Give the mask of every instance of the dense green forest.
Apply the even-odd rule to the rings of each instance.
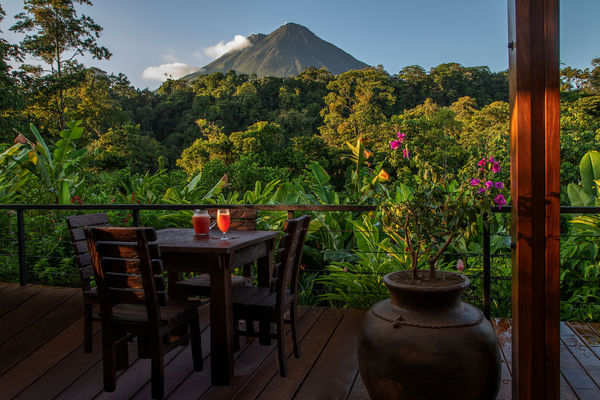
[[[191,81],[168,79],[155,91],[135,89],[124,74],[115,75],[81,64],[77,58],[86,53],[98,59],[110,59],[110,50],[96,43],[102,30],[90,17],[79,16],[72,3],[91,4],[88,0],[75,0],[59,10],[63,23],[57,31],[53,14],[36,12],[51,2],[25,1],[25,9],[10,30],[25,34],[21,43],[0,42],[0,203],[251,203],[384,204],[406,185],[417,187],[423,183],[424,172],[473,183],[465,169],[486,157],[503,166],[493,178],[509,189],[509,135],[508,72],[493,72],[486,66],[468,67],[448,62],[427,70],[414,64],[392,74],[380,66],[333,75],[324,69],[309,68],[294,78],[257,77],[233,72],[202,75]],[[306,256],[308,268],[301,283],[305,303],[324,301],[354,307],[366,306],[382,296],[381,274],[407,264],[402,255],[405,249],[384,234],[379,210],[372,216],[324,213],[315,216]],[[600,147],[600,59],[593,59],[588,69],[563,67],[561,93],[561,151],[562,201],[566,206],[574,201],[568,196],[585,176],[579,165],[585,154]],[[563,241],[570,256],[584,254],[584,258],[563,264],[563,312],[568,318],[597,319],[600,315],[599,265],[597,236],[587,233],[584,240],[575,235]],[[54,224],[64,214],[30,213],[34,229],[27,235],[45,237],[28,258],[39,279],[63,284],[74,271],[69,249],[56,245],[56,238],[64,239],[66,227]],[[467,254],[481,253],[480,235],[473,232],[452,245],[452,251],[460,255],[475,279],[481,271],[481,259]],[[188,223],[189,213],[172,215],[150,212],[144,215],[143,223],[159,227]],[[508,252],[507,221],[498,216],[495,222],[494,252]],[[261,228],[280,228],[284,215],[261,215]],[[0,235],[14,238],[13,214],[6,212]],[[14,261],[7,254],[0,275],[14,278]],[[506,298],[511,282],[500,279],[495,283],[499,299]],[[496,262],[498,277],[510,274],[510,262],[505,258]],[[131,215],[116,212],[110,216],[123,225],[131,222]],[[497,313],[508,314],[508,304],[500,300],[495,303]],[[457,258],[449,258],[439,265],[443,268],[455,268]],[[584,181],[583,188],[595,204],[597,193],[590,193]],[[583,280],[591,282],[587,287],[568,283]],[[45,255],[64,258],[58,265]],[[473,280],[473,292],[480,290],[480,284]],[[565,229],[572,233],[573,227],[565,221]],[[35,58],[41,65],[24,63]],[[4,13],[0,6],[0,30]]]

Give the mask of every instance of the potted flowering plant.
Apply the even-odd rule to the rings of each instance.
[[[402,184],[397,185],[394,198],[382,207],[384,229],[396,243],[403,247],[411,269],[392,272],[383,278],[392,298],[375,304],[365,316],[359,339],[359,360],[361,376],[372,399],[402,398],[407,399],[495,399],[500,384],[500,355],[494,330],[478,308],[462,303],[461,296],[470,283],[468,277],[455,272],[438,270],[439,261],[452,244],[477,222],[478,216],[493,205],[505,205],[504,184],[493,179],[502,167],[491,157],[485,157],[475,165],[475,174],[467,173],[472,168],[468,166],[456,177],[441,174],[415,156],[411,159],[406,135],[398,132],[397,139],[389,143],[393,151],[402,149],[404,158],[409,158],[418,171],[413,187]]]

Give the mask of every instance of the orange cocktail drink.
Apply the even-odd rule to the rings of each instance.
[[[222,231],[223,235],[224,236],[220,239],[222,240],[226,240],[230,239],[225,236],[230,226],[230,217],[229,210],[223,209],[219,209],[217,213],[217,224],[218,228]]]

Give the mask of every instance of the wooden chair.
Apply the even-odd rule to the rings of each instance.
[[[169,282],[177,282],[178,292],[182,293],[186,297],[194,296],[203,297],[210,297],[210,278],[209,274],[202,274],[181,281],[181,274],[174,273],[174,276],[169,275]],[[231,223],[230,230],[256,230],[257,224],[257,210],[253,209],[231,209],[230,212]],[[232,275],[231,283],[232,287],[243,286],[251,286],[253,278],[252,273],[252,265],[242,266],[243,270],[243,276],[237,275]],[[217,209],[210,209],[209,214],[212,219],[216,219]]]
[[[84,352],[89,353],[93,353],[93,334],[94,306],[99,304],[98,295],[96,288],[92,288],[91,282],[94,272],[93,266],[90,259],[87,241],[83,229],[86,225],[87,227],[110,226],[109,221],[106,213],[71,216],[66,218],[67,223],[70,233],[80,275],[83,301],[83,322]]]
[[[116,368],[127,368],[126,348],[128,338],[133,335],[144,340],[152,364],[151,390],[153,398],[164,398],[164,354],[175,347],[191,342],[194,371],[202,370],[202,358],[200,328],[197,307],[191,303],[160,305],[155,276],[162,273],[162,263],[159,258],[153,258],[150,242],[157,240],[154,228],[147,228],[85,227],[84,231],[87,239],[96,282],[101,313],[103,354],[104,390],[108,392],[114,391],[116,387]]]
[[[94,307],[99,304],[98,294],[96,287],[92,287],[92,281],[94,274],[94,269],[89,254],[88,244],[83,229],[86,227],[105,227],[110,226],[107,214],[103,213],[70,216],[66,218],[67,225],[69,229],[80,275],[83,301],[83,314],[84,322],[83,326],[84,348],[85,353],[93,353],[93,321],[101,319],[94,315]],[[159,293],[159,300],[162,306],[166,304],[165,287],[165,281],[163,275],[157,275],[155,278],[156,286]],[[155,245],[151,245],[152,258],[158,259],[158,250]]]
[[[276,254],[276,262],[274,266],[273,279],[270,288],[239,286],[233,291],[233,310],[236,342],[239,346],[239,336],[245,336],[258,337],[261,333],[255,333],[253,327],[254,321],[264,321],[276,324],[276,332],[272,337],[277,339],[280,376],[287,377],[287,359],[284,344],[284,323],[291,324],[294,352],[297,359],[301,356],[296,327],[297,323],[297,297],[298,273],[305,241],[310,220],[310,216],[302,216],[302,217],[287,221],[283,236],[280,240]],[[245,321],[246,330],[242,331],[238,326],[241,319]],[[290,314],[290,320],[284,319],[284,315],[288,310]]]

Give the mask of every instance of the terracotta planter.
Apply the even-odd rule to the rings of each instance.
[[[479,309],[461,301],[461,295],[469,285],[468,277],[451,272],[445,273],[465,278],[445,287],[422,287],[397,283],[390,278],[393,274],[407,274],[408,270],[385,275],[384,281],[392,298],[375,304],[364,318],[359,339],[359,363],[362,379],[372,399],[415,399],[476,400],[495,399],[499,389],[500,377],[500,354],[494,329]]]

